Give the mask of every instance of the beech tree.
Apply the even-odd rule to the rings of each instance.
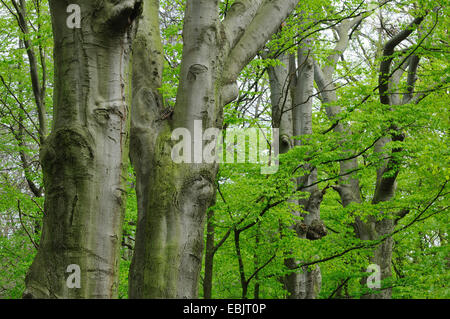
[[[136,170],[138,206],[139,210],[136,239],[136,247],[130,272],[130,298],[196,298],[202,257],[204,224],[207,208],[213,203],[214,187],[218,167],[217,163],[203,163],[202,155],[197,153],[190,163],[174,164],[171,154],[174,143],[171,138],[172,131],[177,128],[185,128],[194,135],[195,120],[202,122],[202,128],[222,128],[224,106],[239,96],[236,81],[239,74],[277,30],[297,4],[296,0],[270,1],[235,1],[222,22],[219,15],[220,1],[188,1],[186,3],[183,33],[183,53],[176,102],[171,117],[162,116],[165,110],[158,88],[161,81],[162,57],[158,23],[158,1],[144,1],[144,24],[140,24],[134,50],[139,53],[133,56],[133,105],[131,131],[131,160]]]
[[[425,16],[420,16],[414,20],[401,32],[387,42],[384,46],[380,64],[378,89],[380,93],[380,102],[385,105],[397,105],[401,103],[405,104],[411,102],[419,59],[413,54],[407,59],[403,61],[392,71],[391,66],[395,47],[409,36],[423,20]],[[333,129],[340,133],[351,134],[351,127],[337,119],[342,109],[336,104],[337,100],[332,76],[339,56],[346,50],[349,42],[350,32],[354,26],[360,24],[361,18],[357,18],[342,24],[337,30],[338,41],[333,53],[327,58],[331,63],[322,70],[316,62],[315,69],[316,82],[322,93],[324,103],[331,106],[327,108],[327,113],[330,119],[334,120]],[[391,156],[383,155],[386,159],[377,172],[376,185],[372,202],[375,206],[379,202],[391,200],[395,194],[396,184],[396,177],[399,171],[399,158],[394,155],[402,150],[394,148]],[[340,173],[342,177],[338,185],[334,187],[339,194],[344,207],[352,203],[361,203],[360,185],[358,179],[354,177],[358,167],[357,158],[350,155],[349,158],[340,162]],[[376,240],[392,233],[397,219],[407,212],[402,210],[395,215],[378,220],[373,217],[369,217],[369,221],[363,221],[357,216],[354,225],[356,235],[362,240]],[[392,238],[388,237],[377,247],[371,260],[375,265],[379,265],[381,270],[381,281],[391,277]],[[394,125],[389,129],[393,131],[393,135],[380,137],[374,144],[374,151],[381,154],[385,152],[384,148],[390,141],[403,141],[404,137]],[[408,67],[408,91],[401,102],[399,98],[400,94],[396,94],[402,75]],[[385,288],[380,294],[366,294],[367,298],[391,298],[391,288]]]
[[[300,138],[295,140],[292,137],[305,138],[312,133],[312,103],[314,76],[314,65],[311,50],[308,46],[308,41],[299,45],[296,59],[295,55],[280,57],[281,64],[275,67],[269,67],[268,72],[271,88],[272,118],[273,126],[280,129],[280,153],[286,153],[294,146],[300,146],[302,142]],[[301,217],[301,221],[296,221],[293,227],[300,238],[307,238],[311,240],[317,240],[326,235],[327,231],[320,217],[320,206],[325,190],[319,190],[318,186],[313,184],[317,181],[317,171],[312,167],[305,167],[306,175],[297,178],[295,191],[309,192],[309,196],[296,200],[291,200],[291,203],[296,203],[302,207],[302,212],[293,211],[294,216]],[[315,299],[318,295],[321,285],[320,269],[316,266],[312,271],[305,268],[299,271],[298,266],[301,262],[293,258],[287,258],[285,262],[287,267],[293,271],[284,277],[285,285],[291,299]]]
[[[128,60],[130,52],[132,22],[139,13],[140,1],[80,1],[68,11],[71,1],[49,1],[53,27],[55,70],[54,111],[52,132],[41,146],[40,156],[43,169],[46,196],[42,235],[38,252],[27,275],[24,298],[111,298],[117,296],[118,267],[124,209],[124,175],[127,169],[126,160],[128,156],[127,119],[129,110],[126,98],[128,87]],[[67,274],[70,264],[79,266],[79,289],[73,289],[67,283]]]

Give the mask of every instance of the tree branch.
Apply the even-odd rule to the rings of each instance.
[[[384,45],[383,54],[382,60],[380,64],[379,86],[380,100],[382,104],[389,105],[390,101],[389,95],[386,94],[389,90],[390,69],[393,58],[394,51],[397,46],[416,30],[417,27],[421,24],[424,19],[426,15],[415,18],[408,26],[408,27],[399,33],[391,39]]]
[[[239,0],[234,2],[230,9],[226,12],[226,17],[222,23],[228,40],[230,49],[234,48],[237,42],[240,40],[246,29],[251,22],[255,16],[258,10],[263,2],[263,0]]]
[[[224,71],[222,76],[222,80],[225,85],[234,83],[241,71],[254,57],[263,47],[273,34],[277,31],[281,24],[289,15],[293,10],[300,0],[277,0],[271,1],[265,0],[260,6],[256,14],[236,44],[231,50],[226,60]]]
[[[20,199],[19,201],[18,199],[17,204],[19,215],[19,219],[22,226],[26,233],[33,245],[36,249],[37,250],[39,249],[39,245],[35,242],[25,226],[22,219],[22,211],[20,205]]]

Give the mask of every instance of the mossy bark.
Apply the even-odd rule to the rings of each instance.
[[[133,90],[134,94],[132,116],[131,141],[131,158],[137,174],[137,192],[139,211],[135,252],[130,270],[129,292],[131,298],[191,298],[196,296],[202,256],[205,213],[213,198],[215,177],[217,173],[217,164],[192,164],[188,163],[176,164],[172,159],[172,148],[177,143],[171,140],[172,131],[176,128],[186,128],[193,133],[194,119],[203,121],[203,128],[215,124],[218,115],[214,113],[220,100],[218,85],[215,76],[217,70],[215,65],[220,65],[217,56],[218,26],[217,3],[188,5],[185,26],[185,34],[191,38],[185,45],[184,54],[175,114],[171,118],[164,119],[160,116],[164,109],[158,89],[161,83],[162,63],[162,52],[158,21],[150,17],[156,17],[158,0],[144,3],[144,14],[139,22],[137,39],[133,47]],[[193,57],[199,61],[190,62]]]
[[[279,0],[267,2],[263,6],[262,1],[236,1],[223,22],[219,16],[219,0],[188,0],[186,4],[183,34],[183,53],[176,102],[172,116],[162,116],[166,109],[161,102],[160,92],[163,61],[162,48],[157,17],[159,0],[144,1],[143,15],[139,21],[137,40],[133,46],[133,100],[130,153],[137,177],[138,218],[135,251],[130,271],[129,294],[130,298],[196,298],[198,294],[198,283],[202,262],[204,227],[207,210],[214,198],[214,186],[218,168],[218,163],[196,162],[177,164],[172,161],[171,153],[175,142],[171,140],[172,130],[185,127],[192,135],[192,145],[201,142],[201,137],[194,136],[196,121],[201,121],[203,131],[207,128],[223,128],[223,106],[238,96],[236,81],[241,70],[253,58],[296,5],[299,0]]]

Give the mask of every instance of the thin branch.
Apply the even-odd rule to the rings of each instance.
[[[331,294],[327,299],[331,299],[350,279],[350,277],[347,277],[342,283],[338,285],[338,286]]]
[[[39,245],[35,242],[25,226],[22,219],[22,211],[20,205],[20,199],[19,201],[18,199],[17,204],[19,215],[19,219],[22,226],[29,238],[32,243],[36,249],[37,250],[39,249]]]
[[[258,267],[255,271],[247,280],[247,286],[253,278],[256,277],[259,272],[267,266],[274,260],[276,256],[276,251],[273,256],[266,261],[262,266]]]
[[[350,252],[361,249],[366,248],[372,248],[380,244],[389,238],[390,238],[396,234],[405,230],[417,222],[425,219],[428,217],[422,218],[421,217],[432,205],[438,198],[442,196],[443,191],[448,182],[447,180],[442,186],[437,194],[427,205],[411,222],[404,226],[394,231],[371,243],[367,244],[364,243],[353,247],[348,248],[341,252],[315,261],[303,263],[297,266],[296,268],[300,268],[313,265],[331,260],[345,255]],[[444,211],[443,209],[438,212]]]

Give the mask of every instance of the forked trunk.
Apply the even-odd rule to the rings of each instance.
[[[158,0],[144,1],[144,16],[140,22],[151,26],[138,29],[138,38],[133,54],[133,101],[131,139],[131,157],[137,176],[138,217],[135,252],[130,270],[129,291],[130,298],[196,298],[198,294],[198,283],[202,262],[204,227],[207,209],[213,201],[218,164],[203,156],[202,151],[205,146],[216,142],[217,132],[208,131],[209,136],[202,136],[206,129],[222,129],[223,107],[238,96],[236,80],[243,67],[250,62],[265,43],[294,8],[299,0],[251,1],[236,1],[230,9],[225,19],[220,22],[219,11],[220,0],[190,0],[186,1],[183,35],[183,54],[176,102],[173,112],[162,105],[158,88],[161,82],[162,52],[157,20],[158,12]],[[172,151],[179,142],[185,142],[184,152],[190,147],[192,152],[183,154],[184,162],[174,161]],[[186,133],[182,141],[172,141],[172,135],[176,130]]]

